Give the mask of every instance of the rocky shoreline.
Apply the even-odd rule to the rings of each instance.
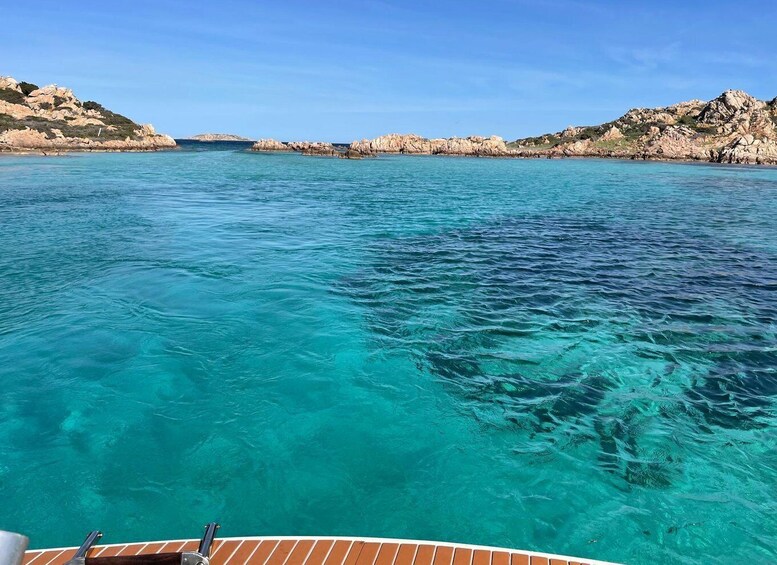
[[[289,153],[296,152],[308,156],[314,156],[333,157],[349,159],[361,159],[367,157],[374,157],[376,153],[370,153],[356,150],[351,147],[337,146],[329,142],[319,142],[301,141],[281,142],[274,139],[260,139],[251,146],[251,151],[269,153],[274,153],[285,152]]]
[[[508,142],[497,136],[427,138],[414,134],[390,134],[341,145],[319,141],[297,141],[283,142],[272,139],[258,139],[250,149],[256,152],[294,152],[309,156],[361,159],[383,154],[435,155],[510,158],[553,158],[576,157],[777,165],[777,98],[767,102],[757,99],[742,91],[730,89],[711,101],[693,100],[659,108],[637,108],[610,122],[594,126],[570,126],[562,131]],[[7,77],[0,77],[0,153],[31,153],[44,154],[74,151],[151,151],[176,148],[176,143],[170,136],[158,134],[151,125],[140,125],[91,101],[81,102],[70,89],[51,85],[42,88]],[[191,137],[199,141],[252,141],[235,135],[209,133]]]
[[[32,84],[17,81],[10,77],[0,77],[0,153],[27,153],[44,154],[77,151],[152,151],[175,148],[176,144],[172,137],[156,133],[150,124],[140,125],[91,101],[81,102],[70,89],[51,85],[40,88]]]
[[[564,131],[533,138],[519,139],[507,146],[514,155],[524,157],[594,157],[657,160],[674,160],[740,164],[777,164],[777,98],[767,102],[756,99],[743,91],[729,90],[709,102],[694,100],[656,109],[633,109],[616,120],[598,126],[570,127]]]
[[[720,163],[777,165],[777,98],[769,102],[758,100],[742,91],[729,90],[709,102],[694,100],[656,109],[633,109],[614,121],[595,126],[569,127],[560,132],[508,142],[497,136],[484,137],[478,136],[429,139],[415,134],[390,134],[367,140],[354,141],[346,148],[323,142],[281,142],[270,139],[259,140],[251,150],[266,152],[293,151],[308,155],[334,156],[352,158],[369,157],[382,154],[437,155],[512,158],[613,158],[637,160],[690,161]]]

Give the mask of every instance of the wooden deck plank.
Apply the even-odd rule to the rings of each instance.
[[[70,549],[63,552],[51,561],[48,563],[51,565],[63,565],[67,561],[74,557],[77,550],[75,549]]]
[[[510,565],[510,554],[506,552],[493,552],[492,557],[492,565]]]
[[[366,542],[363,547],[356,562],[356,565],[374,565],[378,552],[382,544],[373,542]]]
[[[177,552],[179,548],[180,548],[185,544],[180,541],[174,542],[166,542],[160,549],[155,552],[158,553],[164,553]],[[142,553],[146,554],[148,553],[145,549]]]
[[[64,553],[65,550],[51,550],[42,552],[36,560],[35,560],[33,565],[47,565],[59,556]]]
[[[453,544],[416,543],[411,540],[403,540],[364,538],[311,538],[262,539],[232,538],[214,540],[211,552],[211,565],[587,565],[588,561],[580,559],[570,560],[564,557],[532,555],[523,552]],[[198,550],[199,540],[178,540],[180,541],[140,542],[96,546],[89,551],[89,557],[107,557],[165,553]],[[62,565],[74,556],[75,548],[46,550],[30,550],[25,553],[23,565]]]
[[[393,565],[413,565],[418,548],[418,544],[408,544],[404,543],[399,546],[399,548]]]
[[[374,563],[377,565],[393,565],[399,549],[399,543],[388,542],[381,545]]]
[[[322,565],[329,554],[334,544],[334,540],[317,540],[308,557],[304,565]]]
[[[243,540],[227,540],[211,551],[210,561],[211,565],[225,565],[234,552],[241,544]],[[199,548],[194,548],[195,550]]]
[[[41,555],[42,551],[38,550],[33,550],[35,551],[27,551],[24,556],[23,563],[23,565],[29,565],[32,561],[36,559]]]
[[[290,555],[286,562],[286,565],[304,565],[315,543],[315,540],[300,540]]]
[[[366,542],[360,541],[354,541],[349,550],[347,555],[342,563],[344,565],[356,565],[357,561],[362,550]]]
[[[124,548],[116,555],[124,556],[131,555],[135,555],[147,545],[144,543],[134,543],[132,544],[128,544],[124,546]]]
[[[454,551],[452,547],[448,546],[437,546],[434,556],[433,565],[451,565]]]
[[[227,559],[225,562],[230,565],[242,565],[246,563],[248,559],[255,551],[259,547],[260,542],[256,540],[242,540],[242,542],[236,549]]]
[[[472,549],[459,547],[454,550],[453,565],[471,565],[473,553]]]
[[[253,554],[249,556],[247,563],[254,565],[264,565],[264,564],[280,542],[279,540],[263,540]]]
[[[143,554],[151,554],[160,553],[162,548],[166,545],[164,542],[153,542],[139,549],[136,553],[136,555]]]
[[[472,561],[472,565],[491,565],[492,552],[488,550],[475,550],[473,554]]]
[[[94,549],[94,553],[89,556],[93,557],[107,557],[116,556],[118,553],[126,548],[126,544],[124,545],[104,546],[98,549],[96,546]]]
[[[187,540],[181,547],[178,551],[198,551],[199,547],[200,540]],[[212,544],[211,554],[213,554],[218,548],[217,540]]]
[[[337,540],[334,544],[330,552],[325,561],[325,565],[343,565],[352,548],[353,542],[342,540]]]
[[[436,547],[432,545],[424,544],[419,545],[415,558],[414,565],[431,565],[435,558]]]
[[[297,540],[290,540],[283,540],[277,545],[275,549],[269,557],[266,562],[269,565],[283,565],[296,544]]]

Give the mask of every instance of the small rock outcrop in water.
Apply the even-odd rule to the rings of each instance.
[[[522,157],[613,157],[639,159],[691,160],[730,163],[755,164],[777,164],[777,99],[767,102],[756,99],[743,91],[729,90],[709,102],[694,100],[656,109],[634,109],[612,122],[596,126],[570,128],[558,133],[517,140],[507,145],[514,155]]]
[[[0,151],[22,152],[95,151],[144,151],[173,148],[177,145],[170,136],[157,134],[151,125],[140,125],[125,117],[110,111],[93,101],[81,102],[70,89],[52,85],[39,88],[35,85],[17,81],[10,77],[0,77]]]
[[[190,140],[207,142],[218,141],[243,141],[247,142],[253,140],[238,135],[232,134],[208,133],[191,136]]]
[[[289,152],[294,151],[286,144],[273,139],[260,139],[254,143],[251,148],[252,151],[267,152]]]

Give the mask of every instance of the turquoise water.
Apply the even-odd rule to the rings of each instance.
[[[731,558],[760,563],[777,561],[777,169],[581,160],[499,160],[413,157],[352,161],[224,151],[0,158],[0,528],[26,532],[36,547],[78,543],[87,529],[102,528],[108,541],[195,536],[207,520],[220,519],[224,535],[317,534],[426,538],[526,548],[634,563],[721,563]]]

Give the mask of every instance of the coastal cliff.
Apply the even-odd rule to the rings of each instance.
[[[743,91],[729,90],[709,102],[694,100],[656,109],[633,109],[614,121],[595,126],[570,127],[560,132],[508,142],[497,136],[485,137],[476,136],[429,139],[413,134],[389,134],[370,140],[353,141],[349,149],[366,154],[384,153],[505,157],[599,157],[665,160],[684,160],[752,164],[777,164],[777,98],[769,102],[758,100]]]
[[[149,151],[176,147],[176,143],[170,136],[157,134],[152,125],[140,125],[125,117],[115,113],[92,101],[81,102],[70,89],[51,85],[40,88],[32,84],[18,81],[10,77],[0,77],[0,152],[116,151]]]

